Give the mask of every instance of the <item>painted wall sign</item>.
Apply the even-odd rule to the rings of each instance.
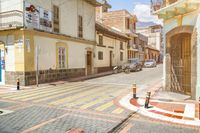
[[[44,9],[38,6],[36,6],[27,2],[25,2],[25,26],[28,28],[33,28],[42,30],[51,32],[53,31],[52,22],[52,12]]]
[[[34,28],[39,29],[39,25],[40,27],[39,22],[39,14],[40,16],[39,11],[39,7],[37,7],[29,3],[25,2],[25,19],[24,17],[25,21],[25,26],[29,28]]]

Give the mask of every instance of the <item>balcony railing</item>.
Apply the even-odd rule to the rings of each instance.
[[[17,10],[13,10],[11,11],[5,12],[1,12],[0,15],[0,29],[10,28],[15,27],[22,27],[23,25],[23,12]]]
[[[166,7],[166,6],[174,3],[178,1],[179,0],[151,0],[151,11],[152,13],[162,8]]]

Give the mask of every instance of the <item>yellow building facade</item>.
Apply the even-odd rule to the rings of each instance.
[[[16,84],[17,79],[20,79],[20,85],[32,85],[38,83],[46,83],[61,80],[65,80],[70,78],[88,75],[94,73],[94,57],[96,41],[95,28],[95,8],[99,3],[94,0],[66,0],[64,3],[60,0],[53,2],[46,2],[46,0],[33,0],[35,1],[27,0],[23,1],[19,0],[12,0],[0,3],[2,8],[0,10],[1,23],[0,32],[0,49],[1,61],[0,80],[0,84],[9,84],[13,85]],[[20,4],[15,5],[16,1]],[[9,7],[4,5],[11,5]]]

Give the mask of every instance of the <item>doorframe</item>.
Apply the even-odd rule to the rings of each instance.
[[[109,54],[110,59],[109,62],[110,60],[109,65],[111,69],[113,66],[113,51],[111,50],[110,49]]]
[[[171,84],[172,82],[170,76],[171,78],[171,72],[169,72],[171,67],[171,59],[170,52],[171,38],[176,35],[179,34],[183,33],[187,33],[191,34],[191,93],[191,94],[189,95],[194,96],[196,92],[196,82],[194,76],[192,79],[192,73],[194,73],[196,67],[197,66],[193,65],[192,66],[194,58],[192,54],[193,54],[193,49],[192,49],[194,45],[193,40],[192,42],[192,38],[194,31],[194,26],[181,26],[177,27],[173,29],[166,33],[166,43],[165,54],[166,52],[165,57],[165,68],[164,70],[166,71],[165,78],[165,89],[171,91],[172,91],[171,88]]]
[[[92,48],[89,47],[85,49],[85,75],[88,76],[89,75],[88,71],[87,62],[87,53],[90,52],[91,52],[91,76],[94,72],[94,59],[93,61],[94,57],[93,56],[93,52]]]

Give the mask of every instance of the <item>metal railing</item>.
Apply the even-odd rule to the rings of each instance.
[[[166,6],[174,3],[178,1],[179,0],[151,0],[151,11],[152,13],[162,8],[166,7]]]
[[[18,27],[22,27],[23,25],[23,12],[21,11],[15,10],[11,10],[13,11],[1,12],[0,15],[0,29],[9,28]]]

